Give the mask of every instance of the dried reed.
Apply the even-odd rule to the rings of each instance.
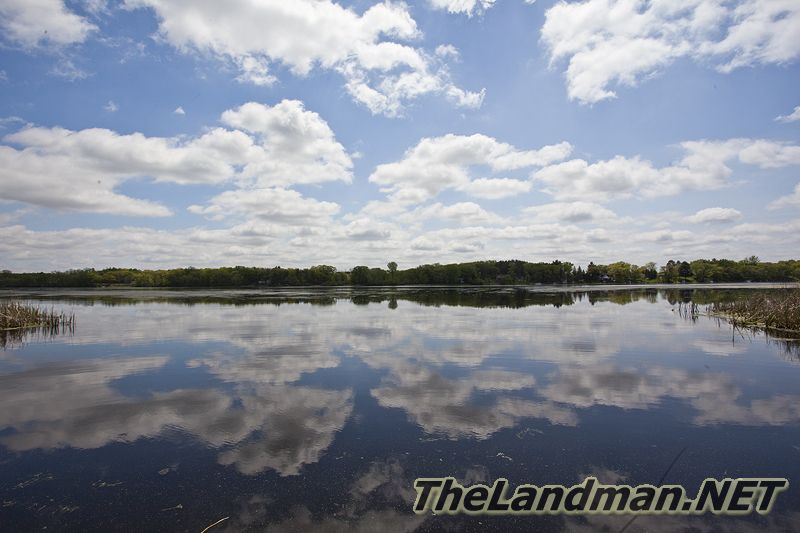
[[[730,301],[714,303],[708,307],[708,312],[713,315],[724,317],[736,325],[756,327],[765,329],[800,333],[800,289],[787,290],[753,293],[747,294]]]
[[[8,302],[0,302],[0,348],[5,348],[9,345],[21,343],[25,337],[33,333],[49,335],[55,335],[61,332],[74,332],[75,315],[62,312],[56,312],[54,308],[49,310],[15,301]]]

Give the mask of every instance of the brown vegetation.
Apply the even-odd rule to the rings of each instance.
[[[38,333],[50,335],[54,335],[64,331],[72,332],[74,325],[74,315],[57,312],[53,309],[48,310],[18,302],[13,301],[9,302],[0,302],[0,349],[21,342],[27,334]]]
[[[735,325],[756,327],[765,329],[800,333],[800,288],[791,290],[785,290],[753,293],[745,292],[739,297],[730,301],[713,303],[708,309],[710,314],[724,317]]]

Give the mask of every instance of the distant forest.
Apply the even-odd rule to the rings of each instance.
[[[391,261],[386,268],[354,267],[349,273],[324,264],[307,268],[258,267],[186,268],[162,270],[145,270],[121,268],[67,270],[63,272],[16,273],[6,270],[0,271],[0,288],[87,287],[188,287],[200,288],[373,285],[498,285],[611,283],[615,284],[713,282],[791,282],[800,280],[800,260],[764,262],[754,256],[738,261],[723,259],[684,261],[670,261],[659,267],[653,262],[642,266],[621,262],[604,265],[590,263],[586,269],[568,262],[534,263],[519,260],[487,261],[447,264],[428,264],[401,270]]]

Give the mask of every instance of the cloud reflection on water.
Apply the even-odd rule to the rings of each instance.
[[[594,405],[645,411],[661,407],[666,399],[678,399],[692,408],[691,425],[781,426],[800,422],[800,396],[781,390],[754,398],[748,391],[751,382],[740,367],[730,366],[720,371],[697,368],[690,357],[697,351],[746,358],[764,349],[741,343],[728,350],[714,323],[681,321],[667,303],[648,294],[642,299],[616,296],[613,304],[598,297],[570,299],[567,305],[510,308],[485,306],[438,307],[401,300],[396,310],[379,301],[360,306],[341,300],[330,306],[304,304],[228,306],[151,303],[119,307],[94,306],[77,308],[79,328],[68,346],[108,345],[111,352],[132,346],[142,355],[58,361],[59,343],[53,343],[51,362],[30,362],[15,354],[7,372],[0,375],[0,443],[14,451],[68,447],[94,449],[112,442],[131,442],[177,428],[218,450],[218,461],[248,475],[272,470],[283,476],[299,474],[304,466],[317,463],[354,414],[354,387],[319,380],[312,386],[302,380],[341,365],[344,357],[355,359],[378,375],[367,391],[382,409],[399,409],[423,432],[452,439],[485,439],[526,419],[537,419],[557,427],[579,427]],[[180,362],[185,370],[201,371],[217,380],[202,388],[182,386],[180,372],[176,373],[172,390],[125,394],[116,385],[122,380],[136,376],[145,384],[175,358],[168,343],[176,340],[190,346],[193,354]],[[789,362],[777,362],[789,373],[799,370]],[[634,365],[630,355],[641,353]]]

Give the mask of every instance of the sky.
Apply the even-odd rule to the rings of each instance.
[[[800,3],[795,0],[580,0],[421,0],[414,2],[359,0],[0,0],[0,270],[37,271],[106,267],[305,266],[328,264],[347,271],[355,265],[382,266],[395,260],[401,267],[487,259],[560,260],[582,265],[623,260],[637,264],[706,258],[800,259]]]

